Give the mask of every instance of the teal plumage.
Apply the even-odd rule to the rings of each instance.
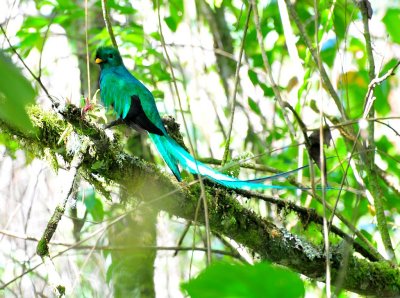
[[[178,164],[193,174],[198,174],[226,187],[240,189],[244,188],[253,189],[298,189],[298,187],[269,185],[258,183],[287,176],[301,169],[301,168],[288,172],[272,176],[260,178],[253,180],[240,180],[221,173],[202,163],[196,160],[183,148],[170,137],[164,127],[163,123],[156,106],[154,98],[150,91],[126,69],[119,53],[115,48],[109,47],[101,47],[97,50],[96,57],[96,63],[100,65],[101,70],[100,79],[100,87],[101,99],[106,107],[112,106],[117,115],[118,120],[111,123],[108,127],[118,124],[122,122],[139,131],[147,131],[151,139],[166,163],[169,167],[177,179],[181,182],[181,177]]]
[[[182,180],[180,172],[178,166],[179,161],[174,154],[171,154],[171,152],[168,140],[169,136],[165,135],[166,136],[162,136],[155,134],[153,134],[149,133],[149,136],[153,142],[166,163],[173,173],[178,180],[178,182]]]

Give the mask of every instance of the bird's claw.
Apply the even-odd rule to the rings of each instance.
[[[110,123],[104,125],[104,129],[108,129],[114,126],[122,124],[124,122],[120,119],[116,119],[118,120],[111,121]]]

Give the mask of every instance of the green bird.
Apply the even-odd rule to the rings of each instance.
[[[166,163],[179,182],[182,180],[178,164],[186,169],[191,173],[201,175],[217,183],[230,188],[239,189],[245,188],[252,189],[298,189],[298,187],[262,184],[261,182],[287,176],[305,167],[303,167],[287,172],[271,176],[248,180],[240,180],[217,171],[206,165],[198,161],[192,156],[174,140],[168,134],[164,126],[156,105],[153,95],[143,84],[130,73],[124,65],[120,54],[116,48],[110,47],[99,47],[96,53],[95,62],[99,65],[101,70],[99,83],[100,87],[101,100],[106,107],[112,106],[118,119],[105,126],[108,128],[120,124],[125,124],[140,132],[147,132],[153,142]]]

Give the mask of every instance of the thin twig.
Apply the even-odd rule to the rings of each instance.
[[[73,293],[76,286],[81,279],[81,277],[82,273],[88,262],[93,253],[98,245],[99,242],[102,238],[106,232],[105,229],[99,236],[96,240],[95,244],[90,247],[92,248],[87,248],[91,250],[90,251],[87,255],[83,263],[79,266],[79,270],[77,273],[71,289],[71,293]]]
[[[92,238],[98,234],[102,232],[118,222],[126,216],[126,214],[124,214],[119,216],[112,221],[106,226],[100,228],[85,238],[69,247],[61,251],[54,255],[49,257],[51,260],[57,257],[62,255],[66,252],[77,247],[81,244]],[[9,281],[3,284],[0,288],[0,290],[2,290],[8,287],[12,283],[33,271],[39,267],[44,264],[43,260],[42,262],[38,264],[26,271],[15,277]]]
[[[184,127],[188,137],[189,145],[190,149],[193,153],[195,158],[195,152],[193,144],[189,135],[189,131],[187,123],[184,115],[183,110],[182,102],[180,96],[172,63],[165,45],[165,41],[162,29],[161,17],[160,12],[160,2],[161,1],[157,0],[157,11],[159,27],[160,37],[166,57],[171,73],[173,84],[178,101],[182,118],[183,119]],[[201,192],[201,199],[203,200],[205,220],[206,231],[207,247],[207,264],[211,264],[211,241],[208,211],[207,201],[205,189],[202,179],[202,175],[198,175],[199,177]],[[197,161],[196,166],[198,173],[199,171]]]
[[[381,198],[381,193],[377,179],[374,160],[366,160],[370,163],[367,167],[367,172],[370,180],[372,184],[372,192],[374,200],[374,204],[376,209],[376,215],[378,228],[380,232],[382,240],[389,258],[392,262],[396,263],[396,257],[392,242],[390,236],[387,224],[386,217],[384,210],[384,204]],[[364,119],[371,115],[371,110],[373,110],[373,102],[375,101],[375,97],[373,95],[375,87],[380,84],[394,74],[396,70],[400,64],[400,59],[394,67],[389,70],[386,74],[381,77],[377,77],[372,80],[368,87],[368,90],[365,99],[365,109],[363,115]]]
[[[182,244],[184,239],[186,236],[189,230],[192,225],[192,221],[188,221],[186,224],[184,229],[183,232],[182,232],[177,244],[177,247],[181,247]],[[175,257],[178,253],[178,250],[176,250],[173,256]]]
[[[116,40],[111,23],[110,19],[109,12],[107,4],[107,0],[101,0],[102,9],[104,22],[105,22],[106,28],[108,32],[113,45],[116,49],[118,49],[118,45],[116,41]]]
[[[85,0],[85,34],[86,54],[86,66],[87,70],[88,92],[88,100],[90,103],[91,95],[91,89],[90,70],[90,56],[89,52],[88,35],[88,31],[89,27],[88,22],[88,0]]]
[[[48,37],[48,34],[50,30],[50,28],[53,22],[56,15],[55,12],[51,17],[47,26],[47,28],[43,38],[43,42],[40,50],[39,65],[39,72],[37,77],[40,79],[41,79],[42,69],[42,62],[43,52],[46,41]]]
[[[192,236],[192,247],[195,247],[196,234],[196,230],[198,225],[198,220],[197,222],[200,206],[201,206],[201,202],[200,198],[197,202],[196,208],[194,214],[194,221],[193,219],[194,226]],[[192,268],[194,256],[194,252],[192,249],[189,265],[189,278],[191,278]]]
[[[331,298],[331,284],[330,251],[329,230],[327,210],[326,193],[326,179],[325,172],[324,135],[324,129],[323,106],[324,108],[323,100],[322,87],[323,83],[321,78],[320,78],[318,87],[320,94],[319,94],[321,103],[320,118],[319,139],[320,161],[322,189],[321,191],[322,195],[321,196],[323,208],[323,234],[325,254],[325,270],[326,274],[325,278],[326,284],[325,290],[327,298]],[[315,14],[314,22],[316,51],[316,55],[318,67],[320,70],[322,67],[322,63],[319,48],[319,16],[318,1],[314,0],[314,16]],[[332,9],[331,8],[328,22],[331,16]],[[312,181],[314,181],[314,176],[312,176]],[[313,192],[315,193],[315,188],[313,188]]]
[[[237,91],[239,80],[239,75],[243,53],[247,31],[249,25],[250,15],[251,17],[252,6],[250,5],[248,9],[248,11],[245,25],[242,39],[239,53],[239,57],[237,63],[234,82],[234,88],[231,103],[231,115],[229,124],[228,133],[226,139],[225,149],[224,152],[221,165],[224,166],[227,161],[229,153],[230,142],[232,131],[235,112]]]
[[[372,122],[372,124],[368,126],[368,143],[366,146],[367,149],[372,149],[367,155],[366,163],[367,163],[366,169],[368,178],[372,186],[371,190],[376,210],[377,225],[381,235],[382,240],[389,258],[394,263],[396,263],[396,257],[392,242],[390,237],[385,214],[384,211],[384,204],[381,197],[381,192],[377,177],[375,161],[375,150],[373,150],[375,146],[374,133],[375,122]],[[365,98],[363,117],[364,119],[368,117],[373,118],[375,114],[374,103],[375,100],[374,93],[375,86],[381,83],[394,73],[396,69],[399,65],[400,61],[389,71],[385,75],[380,78],[375,77],[375,64],[372,50],[371,39],[369,29],[369,14],[366,1],[360,1],[359,5],[362,15],[364,30],[364,35],[366,43],[366,48],[369,65],[369,77],[371,81],[368,87],[368,91]]]
[[[75,250],[87,250],[110,251],[120,251],[143,250],[171,251],[179,252],[180,251],[189,251],[193,250],[206,252],[208,248],[200,247],[190,247],[178,245],[179,246],[160,246],[144,245],[140,245],[114,246],[92,245],[76,245],[76,243],[68,243],[55,241],[51,241],[48,245],[55,246],[59,246],[70,247]],[[39,242],[40,238],[29,236],[25,234],[20,234],[13,232],[5,230],[0,230],[0,234],[13,238],[35,242]],[[225,251],[225,250],[212,249],[212,253],[230,256],[236,258],[240,258],[239,254],[234,252]]]
[[[378,167],[377,166],[377,171],[380,178],[394,191],[398,198],[399,196],[400,198],[400,188],[398,184],[393,182],[394,181],[390,181],[390,177],[388,176],[387,172]]]
[[[318,64],[319,57],[316,48],[313,46],[311,41],[308,36],[302,20],[301,20],[292,4],[291,0],[285,0],[286,5],[288,9],[289,13],[296,24],[305,43],[307,47],[310,51],[314,62],[318,65],[318,69],[322,79],[324,86],[327,90],[333,99],[336,105],[344,120],[347,120],[347,116],[345,110],[337,93],[335,90],[323,65]]]
[[[291,15],[301,33],[302,37],[310,51],[315,62],[318,64],[318,55],[316,50],[307,36],[305,29],[290,0],[285,0],[286,4]],[[332,84],[323,66],[318,68],[325,86],[335,102],[344,119],[347,119],[344,109],[340,101],[339,97],[334,89]],[[371,102],[371,104],[367,104],[364,111],[364,120],[370,112],[373,100],[370,92],[372,92],[377,82],[383,81],[380,78],[379,80],[373,80],[370,85],[367,93],[366,98],[372,100],[366,100],[365,103]],[[396,63],[396,66],[392,70],[392,74],[398,66]],[[389,72],[388,71],[387,76],[382,76],[383,80],[388,76]],[[360,133],[358,133],[356,139],[356,144]],[[385,234],[381,235],[384,237],[388,235]],[[389,248],[389,252],[394,250]],[[383,214],[383,210],[380,210],[382,214]],[[353,153],[355,148],[353,147]],[[387,239],[390,241],[390,238]]]
[[[389,117],[380,117],[368,118],[364,119],[362,118],[350,120],[342,122],[334,121],[334,118],[329,118],[329,114],[328,116],[325,112],[324,117],[325,117],[329,119],[334,125],[327,126],[331,129],[339,128],[352,125],[354,124],[358,124],[360,121],[361,120],[370,121],[374,121],[379,122],[382,124],[384,124],[379,121],[386,120],[400,120],[400,117],[393,116]],[[309,128],[306,130],[310,131],[314,131],[317,129],[313,128]],[[354,141],[354,137],[352,140]],[[317,110],[318,112],[320,111],[318,110]]]
[[[295,135],[295,131],[293,126],[288,117],[285,108],[284,110],[284,105],[281,93],[279,89],[274,80],[272,72],[272,68],[269,62],[264,45],[263,37],[257,7],[256,0],[251,0],[251,4],[253,7],[254,12],[253,14],[254,22],[256,27],[258,43],[261,50],[261,54],[265,71],[268,75],[271,87],[277,100],[280,107],[286,123],[290,132],[292,137],[296,136]]]
[[[367,246],[370,253],[374,255],[376,259],[380,260],[380,261],[384,260],[384,259],[372,244],[355,226],[333,207],[327,202],[326,203],[326,208],[331,212],[332,216],[335,216],[355,234],[359,239],[361,241]],[[311,191],[307,191],[307,193],[313,196],[319,203],[323,204],[322,199]],[[301,188],[301,187],[305,187],[299,183],[289,177],[288,179],[292,184],[297,186]]]
[[[400,64],[400,60],[398,60],[394,66],[386,72],[383,76],[379,77],[375,77],[370,83],[365,97],[365,102],[371,101],[371,99],[373,96],[373,92],[376,86],[381,84],[383,81],[387,80],[390,76],[394,75],[396,71]],[[363,119],[367,119],[370,111],[370,104],[367,104],[365,108],[363,115]],[[374,117],[369,117],[370,118],[374,119],[372,118]]]
[[[34,74],[32,70],[31,70],[17,51],[11,43],[2,25],[0,25],[0,29],[8,43],[10,48],[13,52],[18,58],[25,68],[30,74],[33,78],[40,86],[55,107],[59,106],[59,102],[54,98],[50,95],[47,89],[44,85],[41,80],[41,78]]]
[[[387,127],[391,130],[396,134],[396,136],[400,137],[400,136],[399,132],[390,125],[382,121],[378,120],[376,120],[376,122]]]
[[[48,245],[57,228],[58,224],[62,217],[68,200],[72,192],[77,175],[78,169],[81,165],[88,145],[88,140],[82,142],[81,148],[76,152],[72,161],[67,181],[64,182],[64,188],[61,192],[61,200],[55,209],[54,213],[50,219],[41,239],[38,243],[36,252],[42,259],[46,267],[50,282],[53,287],[59,294],[61,296],[65,294],[65,286],[50,257]]]

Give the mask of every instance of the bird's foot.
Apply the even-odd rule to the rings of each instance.
[[[108,129],[114,126],[118,125],[123,124],[123,120],[122,119],[119,119],[112,121],[104,126],[104,129]]]

